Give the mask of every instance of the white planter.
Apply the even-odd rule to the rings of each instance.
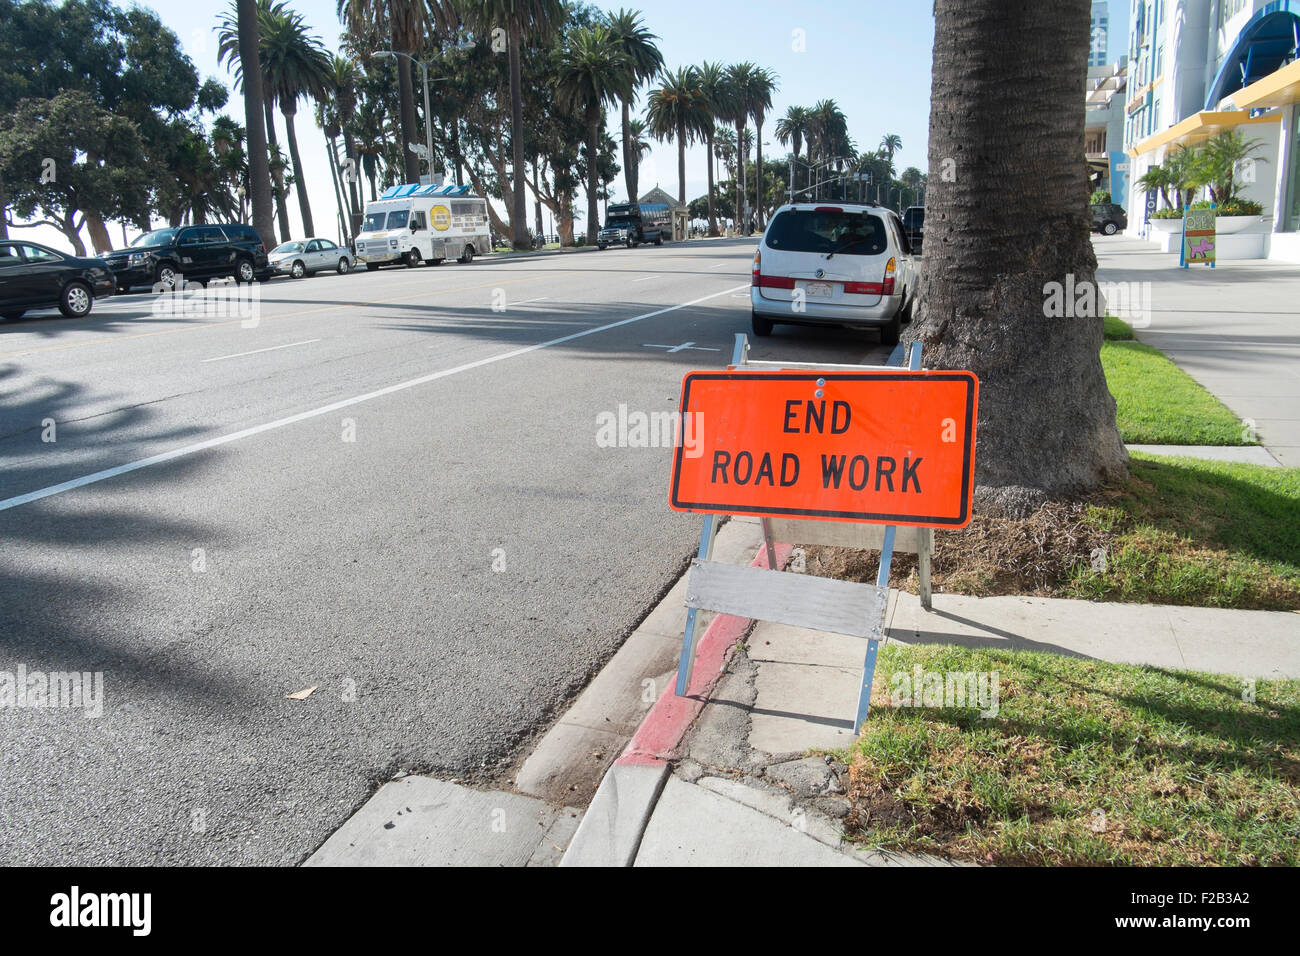
[[[1245,216],[1228,216],[1216,217],[1216,233],[1223,235],[1236,234],[1262,222],[1264,217],[1260,215],[1247,215]]]
[[[1149,220],[1149,225],[1153,231],[1169,233],[1181,232],[1183,219],[1154,219]]]

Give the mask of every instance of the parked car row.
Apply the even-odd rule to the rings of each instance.
[[[347,248],[320,237],[285,242],[268,253],[258,233],[250,226],[239,224],[206,224],[153,230],[136,238],[128,247],[97,257],[76,257],[30,241],[0,241],[0,317],[12,321],[35,309],[59,308],[65,317],[82,317],[90,313],[95,299],[143,287],[158,291],[173,290],[181,282],[203,286],[215,279],[231,278],[242,284],[281,275],[297,278],[327,270],[347,275],[357,261]]]

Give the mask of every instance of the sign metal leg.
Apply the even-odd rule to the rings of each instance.
[[[872,636],[869,640],[865,658],[854,727],[854,733],[858,733],[868,714],[870,702],[870,698],[879,643],[884,635],[884,615],[888,606],[886,601],[881,610],[881,619],[873,623]],[[897,527],[891,525],[884,528],[884,538],[881,549],[881,564],[877,579],[877,587],[888,588],[891,565]]]
[[[696,632],[697,612],[696,608],[688,608],[680,657],[675,692],[677,696],[686,696],[693,670],[697,637]],[[719,516],[711,514],[705,517],[697,556],[699,561],[706,561],[710,559],[716,532]]]
[[[918,567],[920,602],[923,608],[927,611],[932,610],[931,559],[933,549],[934,531],[930,528],[918,529]]]
[[[769,570],[778,570],[775,548],[775,543],[773,539],[771,523],[769,518],[763,516],[761,523]]]

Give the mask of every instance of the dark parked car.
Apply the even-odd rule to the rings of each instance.
[[[67,317],[82,317],[90,313],[95,298],[112,295],[116,284],[112,271],[103,259],[74,257],[33,242],[23,241],[0,241],[0,316],[8,320],[20,318],[27,310],[56,307]]]
[[[1091,228],[1106,235],[1113,235],[1127,227],[1127,219],[1125,211],[1122,207],[1114,203],[1102,203],[1091,205],[1092,224]]]
[[[904,211],[902,219],[903,229],[914,254],[921,256],[922,252],[924,233],[925,206],[910,206]]]
[[[116,276],[118,288],[124,292],[135,286],[146,286],[166,290],[174,289],[178,277],[204,285],[211,279],[230,277],[244,283],[266,278],[270,272],[265,244],[251,226],[236,225],[197,225],[154,230],[135,239],[127,249],[114,251],[104,256]]]

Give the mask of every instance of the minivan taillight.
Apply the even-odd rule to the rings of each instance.
[[[882,295],[894,295],[895,285],[896,260],[891,257],[886,266],[884,281],[882,287]]]
[[[765,275],[755,273],[752,281],[752,285],[764,288],[770,288],[792,290],[795,288],[795,279],[788,277]]]
[[[752,273],[751,286],[758,286],[760,278],[761,251],[756,251],[753,261],[752,268]]]

